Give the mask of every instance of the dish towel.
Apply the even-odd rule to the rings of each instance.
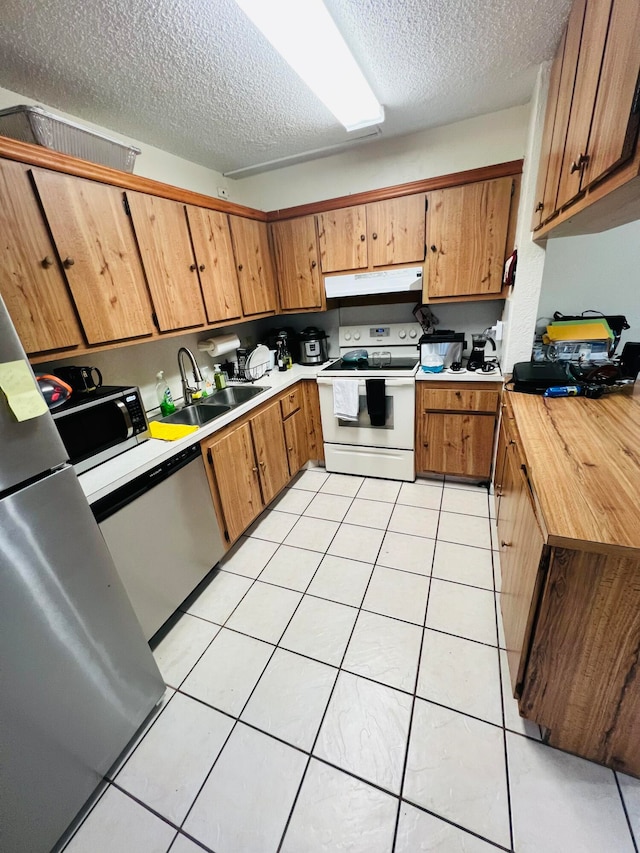
[[[385,379],[366,379],[366,391],[367,409],[372,426],[384,426],[386,419]]]
[[[149,431],[151,438],[159,439],[167,441],[173,441],[178,440],[191,434],[198,430],[197,426],[173,424],[164,424],[157,421],[151,421],[149,424]]]
[[[358,388],[359,384],[358,380],[344,379],[333,379],[333,388],[334,416],[342,420],[351,421],[357,421],[359,409],[359,393]]]

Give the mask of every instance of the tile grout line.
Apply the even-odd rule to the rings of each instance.
[[[392,844],[391,853],[395,851],[402,807],[406,775],[416,702],[417,690],[420,674],[420,667],[425,639],[427,615],[432,585],[432,576],[437,544],[433,550],[431,561],[431,569],[429,575],[429,582],[424,612],[419,653],[417,663],[413,694],[405,747],[398,802]],[[444,492],[443,488],[438,513],[435,540],[436,544],[440,520],[440,514]]]
[[[613,771],[614,778],[621,802],[626,821],[630,834],[632,843],[635,853],[638,853],[638,844],[636,840],[628,811],[620,782],[617,772]]]
[[[283,845],[309,768],[323,725],[337,685],[345,658],[357,624],[362,607],[359,607],[358,614],[355,619],[342,655],[336,676],[310,750],[309,757],[303,773],[277,848],[277,853],[280,853],[282,846]],[[362,601],[363,603],[372,579],[376,564],[375,561],[363,594]],[[379,555],[384,539],[384,534],[376,555],[376,560]]]

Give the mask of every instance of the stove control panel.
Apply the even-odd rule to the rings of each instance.
[[[344,326],[339,328],[339,345],[343,347],[357,344],[364,347],[373,346],[398,346],[416,343],[422,333],[421,325],[414,323],[407,323],[405,324],[392,324],[369,326]]]

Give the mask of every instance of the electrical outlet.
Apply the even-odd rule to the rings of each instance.
[[[217,189],[217,193],[219,198],[226,199],[228,200],[229,196],[229,192],[228,192],[227,188],[222,187],[218,187]]]
[[[496,330],[495,335],[495,340],[500,342],[503,338],[504,334],[504,324],[502,320],[497,320],[495,327]]]

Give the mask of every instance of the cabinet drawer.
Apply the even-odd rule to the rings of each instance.
[[[474,388],[462,388],[450,389],[419,388],[418,404],[422,411],[463,411],[496,412],[500,392],[491,390],[482,390]]]
[[[300,409],[302,393],[300,385],[298,384],[285,393],[280,399],[281,410],[283,419],[287,418],[295,412]]]

